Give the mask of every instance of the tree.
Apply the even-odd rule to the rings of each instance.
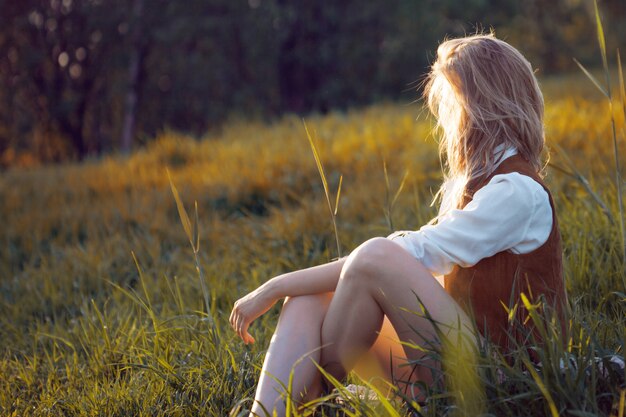
[[[166,127],[199,135],[220,125],[232,115],[273,118],[284,112],[302,113],[350,107],[384,99],[415,98],[414,86],[434,57],[438,42],[446,36],[460,36],[480,28],[495,28],[497,34],[522,50],[542,71],[556,71],[569,67],[573,56],[583,61],[596,52],[592,19],[585,0],[464,0],[373,0],[365,2],[356,0],[253,0],[241,1],[219,0],[0,0],[0,109],[0,161],[13,150],[28,150],[46,162],[70,157],[81,158],[117,148],[128,153],[136,137],[151,137]],[[626,13],[623,0],[602,0],[600,6],[613,17],[617,30],[609,30],[609,39],[623,40],[626,34],[619,24]]]
[[[59,141],[49,144],[56,138],[66,138],[73,153],[80,158],[96,150],[88,139],[88,123],[94,123],[89,117],[94,108],[97,94],[101,91],[105,82],[106,61],[116,42],[115,28],[118,16],[105,9],[101,3],[85,0],[62,1],[54,0],[48,2],[26,0],[18,2],[5,1],[0,4],[0,11],[3,34],[0,44],[0,66],[3,70],[0,76],[9,88],[3,94],[8,107],[2,109],[4,114],[7,108],[22,110],[16,120],[8,122],[15,137],[30,137],[30,147],[35,147],[43,158],[57,159],[63,157],[55,152],[64,145]]]
[[[135,131],[136,116],[138,97],[140,86],[140,71],[144,60],[146,49],[144,38],[143,24],[144,0],[133,0],[133,13],[131,21],[132,26],[130,38],[130,53],[128,67],[128,88],[126,96],[124,111],[124,118],[121,137],[121,144],[120,148],[123,153],[129,153],[132,145],[132,141]]]

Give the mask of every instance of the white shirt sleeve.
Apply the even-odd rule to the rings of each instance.
[[[439,219],[436,224],[423,226],[418,231],[399,231],[388,236],[420,261],[432,274],[445,274],[450,272],[455,264],[464,267],[473,266],[482,259],[506,250],[519,254],[528,253],[540,247],[548,239],[552,226],[552,212],[548,195],[541,185],[529,177],[516,173],[495,175],[487,184],[476,192],[472,200],[462,210],[453,209]]]

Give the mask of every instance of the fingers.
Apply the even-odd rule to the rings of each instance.
[[[229,322],[232,328],[239,334],[239,328],[241,327],[242,317],[241,312],[239,306],[239,301],[236,301],[234,304],[233,310],[232,310],[229,318]]]
[[[249,324],[246,320],[242,320],[241,321],[237,323],[237,326],[235,330],[238,335],[243,341],[246,344],[255,342],[255,339],[251,336],[249,332],[248,333]]]
[[[237,303],[235,303],[230,315],[229,320],[230,325],[235,329],[236,318],[237,314]]]
[[[241,328],[240,336],[244,342],[246,344],[250,343],[254,343],[254,339],[250,334],[248,331],[249,325],[249,323],[245,322],[244,322],[242,327]]]
[[[243,330],[245,321],[240,317],[239,317],[236,323],[236,325],[235,330],[239,337],[245,342],[244,334]]]
[[[246,344],[255,342],[255,340],[248,331],[249,326],[249,322],[244,316],[241,312],[238,306],[238,302],[236,302],[229,318],[229,322],[231,326],[236,333],[243,341]]]

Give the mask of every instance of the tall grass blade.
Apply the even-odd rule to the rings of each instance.
[[[168,169],[166,169],[172,193],[174,197],[182,224],[187,237],[192,245],[193,246],[192,228],[190,220],[188,215],[180,198],[179,193],[172,180],[170,173]]]
[[[144,304],[145,305],[145,309],[149,316],[152,322],[155,334],[154,339],[154,351],[155,355],[159,348],[159,323],[153,308],[146,285],[143,272],[141,268],[134,252],[131,252],[134,261],[139,275],[139,280],[141,284],[146,300]]]
[[[576,63],[583,72],[603,95],[608,98],[609,94],[606,90],[592,74],[576,59],[574,58],[575,63]]]
[[[150,308],[142,298],[138,296],[134,290],[129,290],[112,281],[107,281],[110,285],[119,291],[125,296],[140,307],[150,315]]]
[[[147,288],[145,282],[144,278],[143,271],[140,266],[135,254],[134,251],[130,253],[132,254],[133,259],[140,278],[140,282],[142,287],[142,289],[146,298],[146,304],[148,308],[148,312],[152,312],[152,305]]]
[[[405,183],[409,175],[409,171],[407,170],[406,170],[401,181],[399,186],[392,200],[392,205],[396,205],[395,204],[401,193],[405,185]]]
[[[550,392],[546,387],[544,383],[532,364],[528,358],[522,358],[524,363],[536,384],[539,389],[546,400],[552,417],[559,417],[559,413],[553,398]]]
[[[383,167],[385,182],[386,187],[386,191],[389,192],[390,188],[390,183],[388,173],[387,165],[385,160],[383,158]]]
[[[387,225],[390,232],[393,232],[394,227],[392,217],[391,210],[392,212],[391,206],[390,187],[391,189],[386,162],[383,158],[383,171],[385,182],[385,204],[384,211],[385,217],[387,221]]]
[[[102,334],[104,338],[106,348],[111,351],[111,342],[107,331],[107,327],[105,323],[105,321],[94,300],[95,299],[91,299],[91,304],[96,314],[102,330]]]
[[[594,0],[595,15],[597,30],[597,35],[598,41],[601,51],[603,63],[603,67],[608,71],[608,63],[607,58],[605,37],[601,19],[597,2],[597,0]]]
[[[605,36],[599,11],[597,0],[594,0],[595,15],[597,30],[597,37],[601,52],[606,85],[606,97],[608,101],[609,109],[611,120],[612,135],[614,152],[615,170],[617,192],[617,196],[620,220],[620,226],[622,249],[622,262],[626,267],[626,231],[624,227],[624,220],[622,196],[622,184],[620,162],[616,130],[615,118],[613,108],[611,89],[610,73],[608,65]]]
[[[332,206],[328,184],[321,159],[317,150],[317,148],[311,135],[304,120],[303,123],[306,134],[313,153],[317,168],[320,175],[324,190],[327,203],[331,217],[331,219],[336,241],[338,257],[341,257],[341,249],[336,222],[337,209],[338,209],[339,196],[341,189],[342,177],[340,177],[340,182],[337,193],[335,208]]]
[[[392,402],[386,397],[384,393],[373,384],[367,381],[363,381],[365,389],[365,401],[370,392],[374,393],[380,405],[384,409],[387,416],[397,417],[401,417],[401,415],[396,408]],[[393,386],[390,387],[393,388]]]
[[[409,174],[409,170],[406,170],[400,183],[392,198],[391,193],[391,184],[388,173],[386,161],[383,158],[383,170],[385,182],[385,201],[384,212],[388,227],[390,232],[395,231],[393,220],[393,209],[404,187]]]
[[[180,219],[193,251],[194,255],[195,266],[202,290],[206,312],[211,327],[214,332],[217,331],[210,307],[210,301],[209,292],[203,274],[199,257],[200,238],[199,233],[199,219],[197,203],[196,200],[194,206],[195,210],[194,221],[193,225],[192,225],[186,210],[179,195],[178,191],[173,182],[168,169],[167,171],[168,177],[173,195],[177,206]]]
[[[200,246],[199,220],[198,210],[198,206],[197,201],[194,201],[194,209],[195,213],[193,227],[193,242],[192,244],[194,252],[195,253],[199,252]]]
[[[335,207],[333,215],[336,217],[338,212],[338,208],[341,191],[343,176],[341,175],[340,177],[336,195]]]
[[[210,326],[212,326],[213,330],[217,330],[212,314],[209,293],[204,277],[201,266],[199,258],[197,251],[194,255],[196,271],[201,285],[201,289],[203,294],[204,302],[207,316],[208,316]]]
[[[626,121],[626,88],[624,80],[623,72],[620,53],[619,48],[617,51],[618,73],[619,83],[620,87],[619,89],[620,95],[620,99],[622,106],[622,110]]]
[[[57,341],[61,342],[70,348],[74,351],[76,351],[75,345],[65,338],[59,336],[44,332],[38,332],[37,334],[38,338],[39,336],[48,338]]]
[[[620,98],[624,120],[626,120],[626,89],[623,72],[620,53],[618,48],[617,52],[619,87]],[[617,172],[619,181],[618,186],[618,202],[620,209],[620,217],[622,228],[623,259],[623,261],[626,265],[626,231],[624,228],[623,220],[624,216],[622,204],[623,204],[621,190],[621,177],[620,172]],[[617,143],[615,131],[615,127],[613,126],[614,131],[615,145],[616,153],[617,151]],[[626,285],[626,275],[624,278],[624,282]],[[622,129],[622,133],[624,136],[624,129]],[[618,161],[617,156],[615,161]]]
[[[325,192],[329,207],[331,207],[329,195],[329,190],[327,181],[322,162],[312,137],[305,122],[303,121],[306,134],[313,153],[317,168],[320,175],[323,186]]]

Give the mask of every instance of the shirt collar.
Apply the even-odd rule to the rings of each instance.
[[[494,150],[494,160],[495,162],[494,169],[498,167],[502,162],[508,158],[518,154],[516,147],[510,146],[505,148],[505,144],[499,144]]]

